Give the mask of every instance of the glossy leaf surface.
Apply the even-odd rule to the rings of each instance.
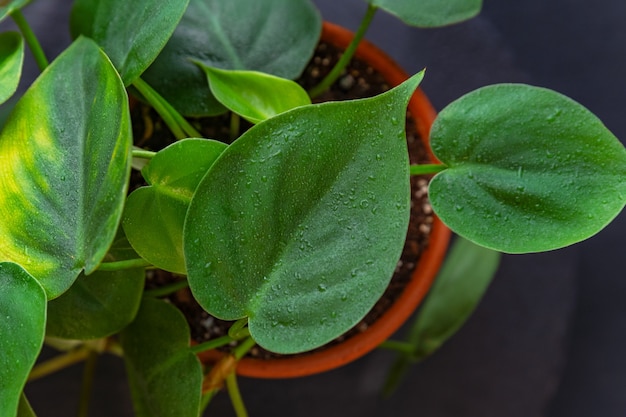
[[[321,31],[321,17],[310,0],[228,0],[191,0],[188,8],[172,37],[152,66],[147,71],[143,78],[180,111],[187,116],[214,115],[226,111],[212,96],[204,73],[193,62],[198,61],[210,67],[238,70],[254,70],[290,79],[298,77],[305,67],[313,53]]]
[[[0,258],[18,263],[38,279],[51,300],[67,290],[82,270],[93,271],[105,255],[115,235],[122,210],[130,169],[131,134],[127,96],[118,74],[106,57],[93,41],[81,37],[53,62],[17,103],[0,136],[0,225]]]
[[[121,333],[121,340],[135,413],[139,417],[195,417],[199,415],[201,389],[203,375],[199,360],[189,349],[190,335],[186,319],[175,307],[160,300],[145,297],[134,322]]]
[[[120,73],[125,85],[132,83],[154,60],[169,39],[186,9],[190,0],[109,0],[104,2],[99,0],[76,0],[73,5],[70,18],[70,27],[73,38],[84,35],[93,39],[102,47]]]
[[[221,104],[254,124],[296,107],[311,104],[308,94],[300,85],[293,81],[259,72],[253,71],[222,70],[199,64],[207,75],[211,91]]]
[[[496,273],[501,257],[500,253],[477,245],[461,237],[457,237],[444,263],[426,300],[419,311],[406,340],[412,347],[412,354],[403,354],[398,357],[393,366],[385,387],[388,392],[396,386],[402,376],[412,363],[423,360],[434,352],[459,330],[473,312],[479,303]]]
[[[593,114],[576,102],[551,90],[524,85],[504,84],[479,89],[452,103],[440,113],[431,130],[431,145],[436,157],[449,167],[431,180],[429,194],[434,210],[452,230],[478,244],[504,252],[519,253],[551,250],[573,244],[594,235],[612,220],[622,209],[626,201],[626,149]]]
[[[7,100],[14,94],[18,86],[21,74],[24,56],[24,41],[20,34],[16,32],[8,32],[0,34],[0,105]]]
[[[417,2],[414,0],[365,0],[370,3],[396,16],[409,25],[420,27],[437,27],[444,26],[460,22],[471,18],[475,16],[480,12],[482,5],[482,0],[421,0]]]
[[[275,352],[292,353],[313,349],[335,338],[357,323],[372,307],[387,286],[403,247],[409,216],[410,199],[407,154],[404,124],[407,101],[421,79],[420,74],[395,89],[371,99],[300,107],[258,124],[232,144],[215,163],[198,187],[188,212],[184,232],[184,246],[190,287],[201,305],[214,316],[230,320],[248,316],[250,333],[260,345]]]
[[[183,250],[183,227],[186,213],[196,188],[212,164],[228,145],[213,140],[197,139],[186,139],[177,142],[158,152],[150,162],[143,168],[142,172],[149,186],[137,189],[128,197],[123,219],[123,226],[129,240],[139,255],[157,267],[172,272],[186,274]]]
[[[14,11],[22,8],[31,2],[29,0],[5,0],[4,2],[0,2],[0,22],[8,16]]]
[[[48,302],[48,317],[46,331],[46,336],[77,340],[86,340],[106,337],[118,332],[131,322],[137,313],[143,292],[145,272],[144,268],[134,268],[111,272],[97,271],[87,276],[82,273],[69,290],[56,299]],[[123,234],[119,234],[104,261],[111,262],[137,258]]]
[[[46,297],[44,291],[37,281],[19,266],[13,263],[3,262],[0,266],[0,353],[0,414],[7,417],[16,415],[26,380],[43,344],[46,315]]]

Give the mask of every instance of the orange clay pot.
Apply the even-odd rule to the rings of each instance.
[[[312,375],[340,367],[353,361],[370,352],[387,339],[411,316],[430,288],[444,258],[450,237],[450,231],[435,215],[428,246],[417,263],[411,279],[404,291],[391,307],[373,324],[365,331],[354,336],[341,343],[309,353],[270,360],[247,358],[243,358],[238,364],[237,373],[243,376],[270,379],[275,378],[290,378]],[[356,57],[365,61],[385,78],[391,87],[398,85],[408,78],[407,74],[383,52],[369,42],[363,40],[356,52]],[[430,127],[436,116],[436,112],[423,92],[418,89],[411,99],[408,107],[416,122],[418,132],[429,150],[428,140]],[[354,35],[345,29],[331,23],[324,22],[321,40],[345,49]],[[224,356],[221,352],[210,351],[199,354],[202,360],[212,364]]]

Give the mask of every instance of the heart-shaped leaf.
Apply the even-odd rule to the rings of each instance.
[[[5,0],[4,2],[0,2],[0,22],[4,19],[14,11],[22,8],[31,2],[29,0]]]
[[[106,337],[118,332],[125,327],[134,319],[140,304],[143,292],[145,272],[143,268],[135,268],[111,272],[97,271],[88,276],[81,274],[69,290],[56,299],[48,302],[48,317],[46,331],[46,336],[77,340],[86,340]],[[129,245],[122,233],[118,233],[115,241],[105,260],[109,262],[120,261],[135,258],[134,251],[129,250]]]
[[[142,77],[180,112],[189,116],[213,115],[223,113],[225,109],[215,100],[208,86],[205,75],[193,62],[198,61],[210,67],[239,70],[254,70],[290,79],[299,77],[312,55],[321,31],[321,17],[310,0],[227,0],[191,0],[188,8],[172,37],[159,56]]]
[[[38,280],[46,290],[49,299],[55,298],[69,288],[81,271],[92,272],[104,257],[115,235],[123,207],[130,170],[131,131],[127,95],[117,73],[106,56],[93,41],[82,37],[60,55],[34,83],[19,101],[0,135],[0,178],[0,257],[21,265]]]
[[[420,27],[437,27],[444,26],[460,22],[471,18],[477,15],[480,11],[482,7],[482,0],[420,0],[418,3],[414,0],[365,0],[369,3],[382,9],[396,16],[409,25]]]
[[[310,96],[300,85],[293,81],[263,73],[254,71],[222,70],[205,66],[199,63],[202,69],[206,72],[213,95],[226,107],[254,124],[296,107],[311,104]]]
[[[21,74],[24,55],[24,41],[20,34],[15,32],[0,33],[0,105],[7,100],[14,94],[18,86]]]
[[[554,91],[525,85],[505,84],[486,87],[472,92],[449,105],[440,113],[431,130],[431,146],[436,156],[449,167],[431,180],[429,194],[434,210],[449,227],[459,234],[481,245],[504,252],[519,253],[551,250],[572,244],[592,236],[609,223],[622,209],[626,201],[626,149],[595,116],[581,105]]]
[[[183,227],[186,213],[195,189],[212,164],[228,145],[217,141],[201,139],[186,139],[177,142],[158,152],[145,168],[141,172],[150,185],[136,190],[128,197],[123,219],[123,227],[129,240],[139,255],[157,267],[165,270],[182,274],[186,273],[183,250]]]
[[[144,72],[147,67],[152,63],[169,39],[186,9],[190,0],[109,0],[105,2],[98,0],[76,0],[71,11],[70,20],[70,29],[73,37],[84,35],[93,39],[103,48],[120,73],[125,85],[129,85]]]
[[[46,295],[38,282],[18,265],[4,261],[0,266],[0,353],[0,412],[2,416],[16,416],[21,395],[29,373],[36,360],[43,343],[46,314]]]
[[[199,416],[202,379],[202,369],[198,359],[189,349],[190,333],[185,317],[173,306],[157,299],[144,298],[136,318],[121,334],[121,341],[136,415],[140,417],[195,417]]]
[[[248,316],[251,335],[264,348],[281,353],[295,353],[315,348],[342,334],[361,320],[383,293],[395,268],[405,240],[410,201],[408,162],[404,125],[407,101],[422,78],[419,74],[397,88],[371,99],[299,107],[258,124],[232,144],[215,163],[198,187],[188,211],[184,232],[184,248],[190,286],[195,297],[206,310],[217,317],[230,320]]]

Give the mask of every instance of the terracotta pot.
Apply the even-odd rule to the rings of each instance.
[[[428,246],[417,263],[409,283],[395,303],[373,324],[365,331],[354,336],[339,344],[305,354],[269,360],[245,358],[238,364],[237,373],[242,376],[262,378],[287,378],[307,376],[337,368],[355,360],[368,353],[390,337],[413,313],[428,291],[437,273],[445,255],[451,231],[435,216]],[[390,86],[396,86],[408,78],[407,74],[383,52],[370,43],[364,40],[356,52],[356,57],[367,62],[386,79]],[[436,112],[422,91],[418,89],[410,101],[409,110],[416,121],[418,132],[422,138],[428,138],[430,127],[436,116]],[[326,42],[345,49],[351,40],[353,35],[350,31],[325,21],[321,39]],[[215,362],[223,355],[215,350],[199,355],[203,361]]]

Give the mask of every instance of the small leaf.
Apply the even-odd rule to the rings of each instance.
[[[198,359],[189,349],[190,337],[188,325],[183,315],[173,306],[157,299],[145,298],[134,322],[121,333],[121,343],[124,350],[124,357],[130,385],[135,412],[138,417],[195,417],[199,416],[202,378],[202,369]]]
[[[0,105],[7,100],[14,94],[18,86],[21,74],[24,56],[24,41],[20,34],[16,32],[9,32],[0,34],[0,81]]]
[[[380,298],[392,275],[404,244],[410,209],[409,172],[404,125],[407,101],[422,78],[419,74],[397,88],[371,99],[299,107],[258,124],[232,144],[213,165],[197,189],[187,215],[184,231],[184,247],[189,283],[195,297],[208,312],[220,318],[231,320],[248,316],[251,335],[264,348],[281,353],[293,353],[313,349],[335,338],[356,324]]]
[[[252,71],[222,70],[205,66],[199,62],[200,67],[206,72],[213,95],[227,108],[254,124],[296,107],[311,104],[311,100],[307,93],[300,85],[293,81],[263,73]]]
[[[183,225],[188,206],[198,184],[215,160],[227,146],[223,143],[211,140],[199,139],[186,139],[177,142],[158,152],[142,172],[149,186],[137,189],[128,197],[123,218],[123,227],[130,242],[139,255],[157,267],[168,271],[182,274],[186,273],[183,251]]]
[[[434,210],[451,229],[468,239],[492,249],[513,253],[545,251],[560,248],[583,240],[602,230],[622,209],[626,201],[626,149],[595,116],[581,105],[554,91],[525,85],[503,84],[479,89],[453,102],[440,113],[431,130],[431,146],[436,156],[449,167],[431,180],[429,194]]]
[[[296,79],[304,69],[312,55],[321,31],[321,17],[311,0],[227,0],[191,0],[188,8],[172,37],[152,66],[144,74],[143,78],[180,112],[189,116],[208,116],[222,113],[226,110],[216,100],[211,93],[204,73],[193,63],[198,61],[208,66],[223,69],[258,71],[289,79]]]
[[[454,24],[475,17],[480,11],[482,7],[482,0],[421,0],[417,2],[414,0],[366,0],[367,2],[384,10],[396,16],[409,25],[420,27],[439,27]]]
[[[0,353],[0,412],[1,416],[12,416],[16,415],[23,389],[29,373],[35,362],[43,343],[46,314],[46,297],[42,288],[37,281],[19,266],[13,263],[3,262],[0,266]]]
[[[0,219],[0,258],[20,264],[41,283],[51,300],[68,289],[82,270],[93,271],[104,257],[115,235],[123,207],[130,170],[131,131],[127,95],[117,73],[105,55],[93,41],[83,38],[76,41],[47,68],[18,102],[0,135]]]
[[[458,236],[442,267],[428,296],[411,327],[406,341],[413,346],[412,354],[403,354],[395,362],[390,373],[385,390],[388,394],[398,383],[400,379],[410,365],[416,361],[421,361],[433,353],[460,329],[476,308],[496,273],[501,255],[500,253],[477,245]]]
[[[48,317],[46,331],[46,335],[59,338],[82,340],[96,339],[106,337],[118,332],[128,325],[134,318],[138,310],[143,292],[145,272],[143,267],[112,272],[103,272],[97,271],[88,276],[81,274],[69,290],[56,299],[48,302]],[[129,259],[128,254],[135,258],[128,249],[128,244],[123,235],[118,234],[116,241],[107,256],[106,261],[111,262]]]
[[[14,11],[22,8],[30,3],[30,0],[5,0],[0,2],[0,21],[4,20],[8,16]]]
[[[163,48],[173,32],[186,9],[190,0],[109,0],[105,2],[98,0],[76,0],[71,11],[70,20],[70,28],[73,38],[84,35],[93,39],[100,45],[111,59],[121,76],[125,85],[129,85],[144,72]]]

